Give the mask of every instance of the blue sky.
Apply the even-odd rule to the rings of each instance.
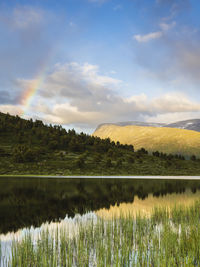
[[[200,117],[200,96],[199,92],[200,72],[200,49],[199,45],[200,37],[200,3],[195,0],[74,0],[32,0],[26,1],[0,0],[0,111],[15,114],[22,114],[26,118],[32,117],[41,119],[48,123],[61,124],[68,128],[73,127],[79,131],[92,132],[99,123],[136,120],[158,122],[174,122],[180,120]],[[29,99],[24,98],[36,83],[36,93]]]

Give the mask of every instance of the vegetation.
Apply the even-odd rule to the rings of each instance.
[[[82,133],[78,134],[73,130],[66,130],[60,126],[44,125],[42,121],[38,120],[34,121],[32,119],[28,120],[22,119],[17,116],[12,116],[8,114],[0,113],[0,175],[11,174],[24,174],[63,175],[200,175],[200,161],[197,156],[192,155],[190,160],[184,160],[183,156],[178,154],[174,155],[156,151],[152,154],[149,154],[148,151],[142,148],[134,152],[133,145],[122,144],[118,141],[114,142],[108,138],[102,139]]]
[[[134,219],[130,216],[117,218],[112,218],[111,220],[99,219],[86,222],[80,221],[76,224],[76,229],[69,231],[68,227],[64,225],[53,230],[47,229],[39,234],[39,238],[35,238],[29,233],[20,241],[14,241],[12,244],[12,256],[9,263],[12,267],[19,266],[70,266],[103,266],[177,266],[200,266],[200,212],[200,202],[198,201],[191,207],[176,206],[170,210],[155,208],[150,218],[140,216],[139,213]]]
[[[200,132],[189,130],[173,128],[163,127],[136,126],[131,125],[127,126],[121,126],[110,124],[106,125],[103,125],[97,128],[93,135],[102,138],[109,138],[113,141],[119,141],[123,144],[132,144],[135,148],[137,150],[143,147],[150,152],[158,151],[163,153],[172,154],[180,154],[188,158],[194,155],[200,158]]]

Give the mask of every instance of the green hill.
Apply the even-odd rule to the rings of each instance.
[[[45,125],[42,121],[38,120],[34,121],[32,119],[28,120],[23,119],[17,116],[12,116],[8,114],[0,113],[0,175],[40,175],[133,175],[200,175],[200,160],[193,156],[192,160],[184,160],[183,156],[179,155],[173,155],[157,152],[150,156],[145,149],[141,149],[135,153],[133,145],[122,144],[112,141],[108,138],[104,139],[82,133],[78,134],[73,130],[66,130],[60,126]]]
[[[200,154],[200,132],[189,130],[180,129],[163,127],[153,127],[133,126],[131,125],[127,126],[107,125],[103,125],[95,131],[93,135],[102,138],[109,138],[114,141],[118,141],[123,144],[131,144],[137,149],[144,148],[150,152],[157,151],[169,154],[179,154],[187,156],[197,155],[199,158]]]

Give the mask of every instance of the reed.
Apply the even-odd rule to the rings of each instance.
[[[21,241],[17,240],[13,241],[12,246],[12,255],[7,266],[19,267],[24,266],[30,267],[35,266],[62,266],[71,267],[76,266],[80,267],[91,266],[96,266],[100,267],[109,266],[190,266],[200,266],[200,202],[196,201],[191,207],[175,206],[170,210],[163,208],[155,208],[151,216],[146,217],[139,214],[134,218],[130,215],[117,217],[107,220],[100,218],[94,221],[93,219],[87,222],[79,221],[74,232],[63,225],[61,228],[57,228],[53,230],[48,229],[41,232],[37,238],[28,233]]]

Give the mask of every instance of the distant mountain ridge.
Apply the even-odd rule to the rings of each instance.
[[[106,125],[110,125],[125,126],[133,125],[138,126],[156,127],[163,127],[167,125],[164,123],[154,123],[135,121],[126,121],[128,122],[124,122],[108,123],[103,123],[98,125],[96,129],[97,130],[103,126]]]
[[[184,129],[196,131],[200,132],[200,119],[193,119],[189,120],[179,121],[177,122],[165,125],[163,127],[175,128]]]
[[[179,121],[177,122],[168,124],[164,123],[153,123],[149,122],[131,121],[125,122],[107,123],[103,123],[97,126],[96,131],[100,128],[105,125],[109,125],[126,126],[130,126],[128,125],[137,126],[156,127],[164,127],[182,129],[191,130],[195,131],[200,132],[200,119],[191,119],[189,120]]]

